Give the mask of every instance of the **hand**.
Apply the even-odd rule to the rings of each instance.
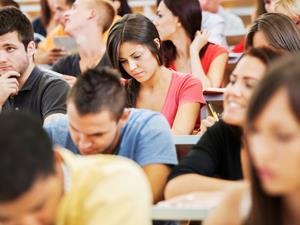
[[[206,132],[207,128],[208,128],[214,125],[215,121],[216,123],[217,121],[214,117],[210,116],[207,117],[207,118],[201,121],[200,131],[196,134],[198,135],[202,135]]]
[[[47,54],[47,59],[49,60],[47,60],[49,64],[53,64],[59,60],[61,58],[70,54],[66,51],[64,49],[55,47],[56,48],[51,49]]]
[[[208,43],[209,32],[205,30],[201,31],[197,31],[195,35],[194,39],[191,44],[190,48],[190,52],[194,52],[198,54],[199,54],[200,50]]]
[[[2,71],[4,72],[0,72],[0,107],[2,107],[5,102],[8,98],[10,96],[17,95],[17,94],[19,90],[19,83],[17,79],[18,77],[19,79],[20,75],[18,72],[14,71]]]
[[[76,77],[68,75],[63,75],[63,79],[68,83],[70,87],[74,87],[73,86],[75,83],[77,79]]]

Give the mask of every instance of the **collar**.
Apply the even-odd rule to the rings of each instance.
[[[35,66],[32,71],[30,75],[26,81],[25,82],[20,91],[20,92],[24,91],[28,91],[32,90],[35,83],[35,82],[41,74],[41,70],[36,66]]]

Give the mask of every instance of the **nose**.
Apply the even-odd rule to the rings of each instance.
[[[137,68],[137,63],[133,60],[129,59],[128,62],[130,71],[131,70],[132,71]]]
[[[40,223],[37,217],[33,215],[27,215],[23,217],[22,220],[21,224],[24,225],[42,225],[41,221]]]
[[[242,84],[240,84],[237,80],[237,82],[232,85],[231,85],[226,88],[226,92],[237,96],[241,96],[242,94]]]
[[[92,143],[87,136],[88,135],[82,134],[79,135],[79,140],[78,145],[79,149],[86,149],[92,146]]]
[[[7,62],[7,60],[6,53],[4,51],[0,51],[0,61],[1,63],[6,62]]]

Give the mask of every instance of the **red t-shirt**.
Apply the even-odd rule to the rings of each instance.
[[[202,58],[201,59],[201,63],[205,74],[207,74],[209,70],[211,64],[215,58],[224,53],[228,54],[228,51],[224,48],[221,46],[214,44],[208,44],[208,46]],[[174,70],[177,71],[175,67],[174,62],[172,62],[169,68]]]
[[[182,74],[174,71],[171,80],[168,92],[163,106],[161,112],[167,119],[171,128],[172,126],[179,106],[184,103],[193,102],[205,104],[205,100],[202,93],[202,85],[200,80],[193,77],[192,75]],[[199,115],[198,126],[200,121],[200,111]],[[190,115],[186,115],[187,117]]]

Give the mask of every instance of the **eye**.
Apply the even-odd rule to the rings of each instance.
[[[8,47],[7,46],[6,51],[10,53],[15,51],[17,49],[13,47]]]
[[[122,59],[118,61],[122,64],[124,64],[128,61],[124,59]]]
[[[274,136],[279,142],[281,142],[285,143],[290,141],[294,136],[291,134],[284,132],[276,132],[275,131]]]
[[[232,85],[236,83],[236,77],[232,76],[230,76],[229,81],[230,84]]]
[[[132,57],[135,59],[138,59],[142,56],[140,55],[136,55]]]

